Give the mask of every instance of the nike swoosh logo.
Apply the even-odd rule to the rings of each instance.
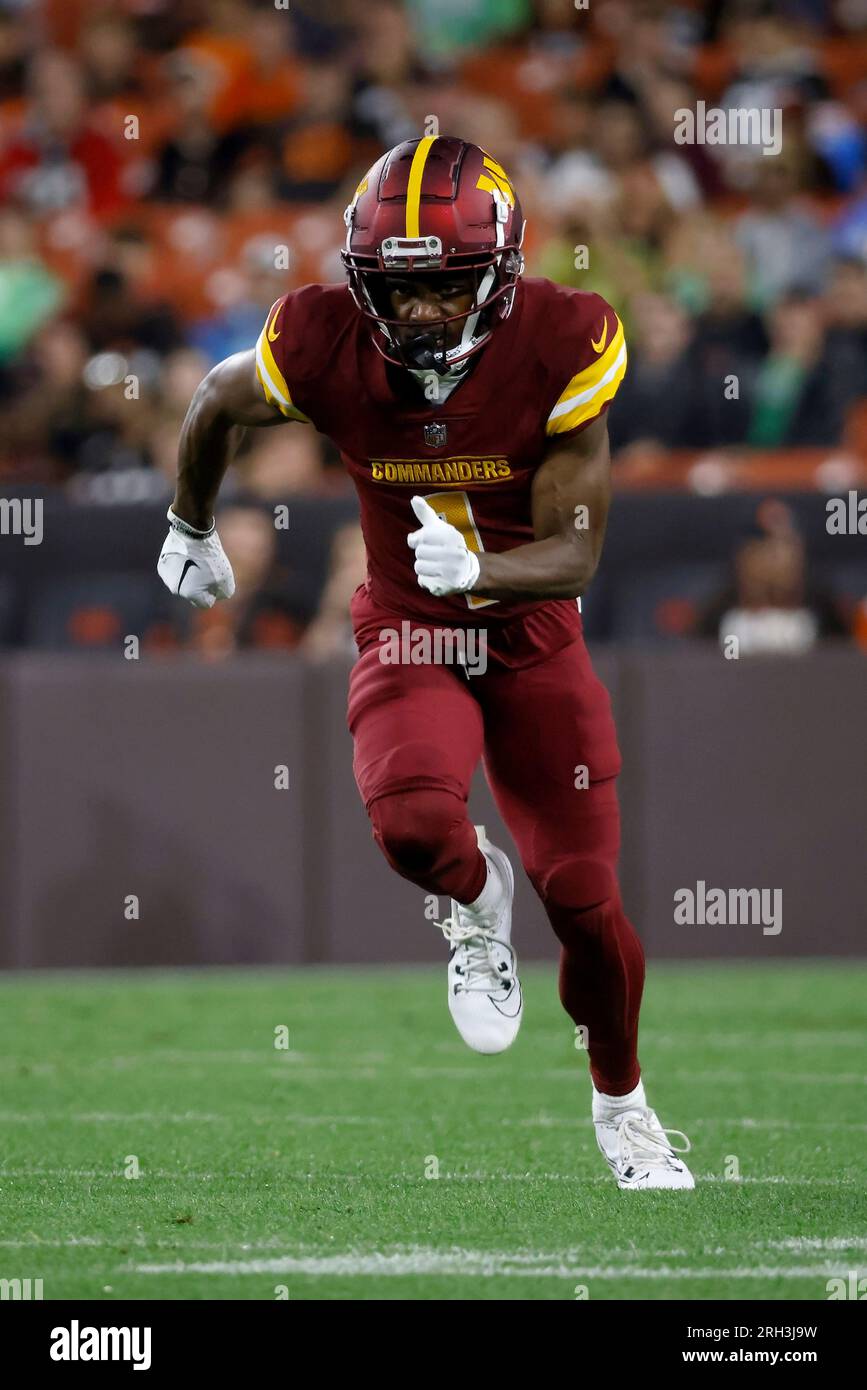
[[[277,314],[276,311],[267,328],[267,336],[270,341],[275,341],[280,335],[280,331],[276,332],[272,332],[272,326],[276,320]]]
[[[591,345],[597,354],[602,352],[606,344],[608,329],[607,318],[603,323],[603,331],[598,342],[591,337]]]
[[[184,579],[189,569],[192,567],[198,568],[197,562],[189,558],[185,563],[185,564],[178,583],[176,594],[180,595],[181,588]]]
[[[494,1008],[504,1016],[508,1018],[513,1018],[517,1016],[521,1008],[522,999],[520,987],[518,988],[516,1002],[511,1005],[511,1011],[502,1006],[509,1003],[515,992],[513,987],[506,999],[499,1003],[492,999],[491,1002]]]

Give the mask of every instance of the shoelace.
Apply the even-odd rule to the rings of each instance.
[[[499,971],[493,955],[493,948],[496,943],[493,927],[487,928],[474,924],[462,924],[454,916],[435,923],[451,946],[466,946],[464,958],[465,966],[461,977],[464,989],[489,991],[494,987],[502,987],[504,983],[503,975]]]
[[[651,1128],[650,1117],[640,1116],[629,1116],[623,1120],[618,1130],[621,1152],[624,1162],[658,1162],[662,1159],[668,1159],[670,1150],[676,1153],[689,1153],[692,1144],[682,1131]],[[683,1140],[685,1147],[679,1147],[669,1141],[668,1135],[676,1136]]]

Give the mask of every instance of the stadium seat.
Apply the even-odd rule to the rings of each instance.
[[[133,634],[145,641],[149,627],[165,621],[167,611],[162,595],[169,597],[155,574],[127,573],[108,573],[76,576],[54,577],[35,583],[27,603],[26,644],[37,649],[71,650],[85,648],[119,650],[126,635]],[[187,617],[185,608],[178,605],[171,615],[172,623],[183,623]]]
[[[633,642],[675,643],[691,639],[694,619],[700,609],[725,583],[726,572],[725,565],[707,564],[664,566],[649,571],[635,570],[620,576],[612,585],[611,606],[611,635],[614,640]]]

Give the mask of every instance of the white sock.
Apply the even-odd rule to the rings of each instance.
[[[630,1092],[622,1096],[609,1096],[600,1092],[593,1085],[592,1114],[594,1120],[610,1119],[617,1114],[627,1110],[646,1108],[646,1100],[643,1082],[640,1078],[636,1087]]]
[[[493,861],[485,854],[485,860],[487,867],[487,878],[481,894],[471,903],[467,905],[469,910],[480,915],[485,914],[497,907],[502,899],[503,887],[500,875]]]

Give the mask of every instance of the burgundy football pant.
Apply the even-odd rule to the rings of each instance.
[[[622,908],[616,873],[620,831],[615,779],[621,763],[607,693],[593,672],[583,641],[578,640],[529,668],[511,669],[491,663],[484,674],[467,678],[458,666],[382,664],[377,646],[366,647],[351,675],[348,719],[354,740],[354,772],[377,841],[392,868],[426,892],[472,903],[485,884],[486,868],[466,806],[472,777],[481,756],[495,800],[561,945],[559,984],[562,1005],[576,1024],[586,1027],[591,1074],[597,1089],[614,1096],[627,1093],[638,1084],[637,1032],[645,969],[643,946]],[[576,789],[576,768],[587,765],[591,785]]]

